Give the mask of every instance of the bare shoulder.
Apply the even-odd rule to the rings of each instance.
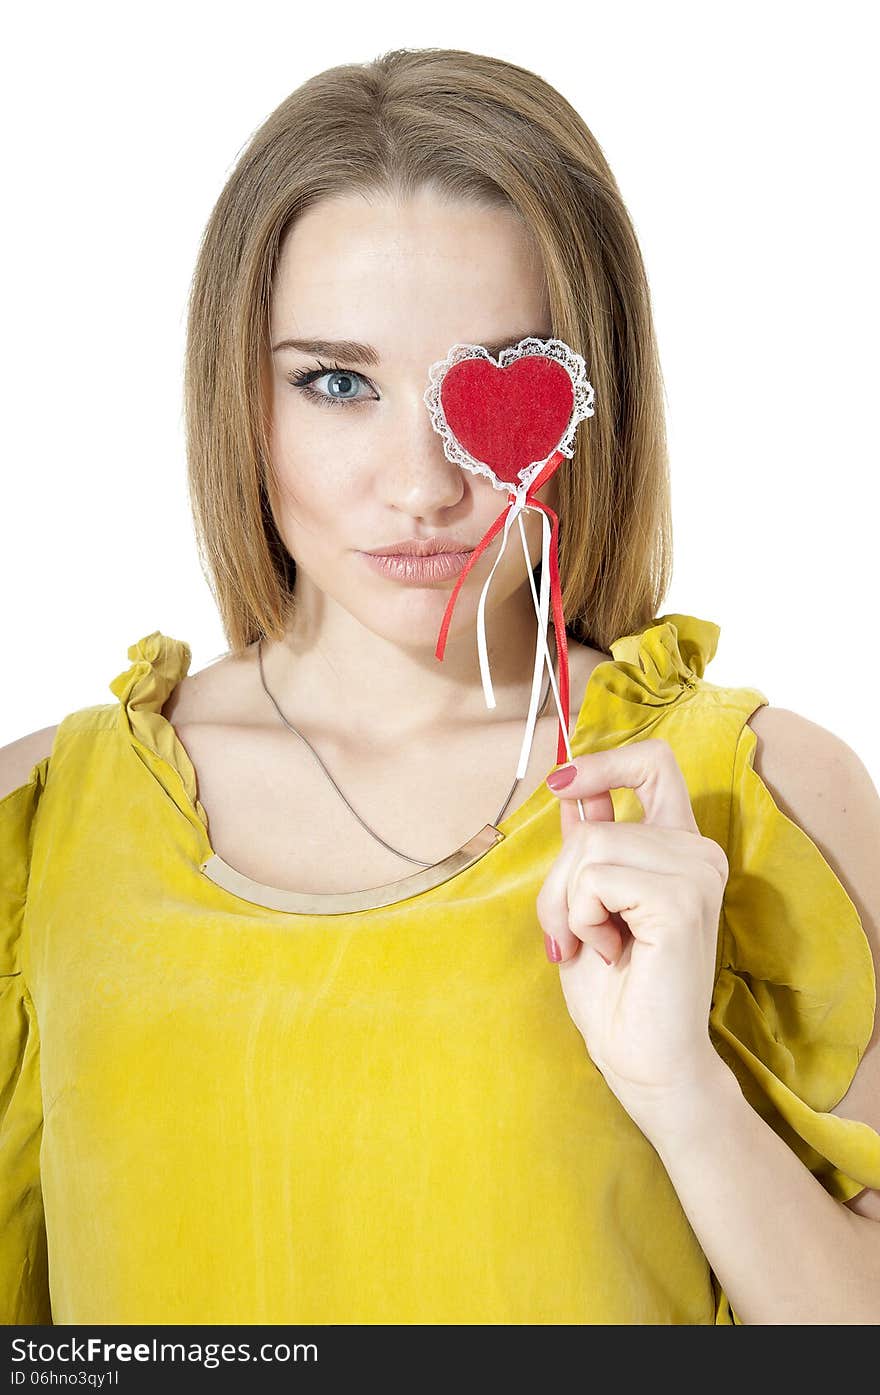
[[[844,856],[861,829],[869,826],[875,833],[879,796],[867,769],[854,749],[832,731],[795,712],[766,704],[755,711],[747,721],[757,737],[753,768],[767,786],[780,809],[809,833],[826,856]]]
[[[34,765],[49,755],[50,756],[58,723],[28,734],[0,748],[0,799],[17,789],[26,782]]]
[[[779,808],[809,835],[843,885],[858,912],[873,959],[876,981],[880,982],[880,869],[876,853],[880,838],[880,796],[867,768],[853,748],[831,731],[797,713],[767,705],[754,712],[748,722],[758,736],[753,767],[766,784]],[[848,1092],[831,1112],[843,1118],[859,1120],[880,1131],[880,1014],[875,1021],[873,1033]],[[880,1221],[880,1189],[867,1189],[845,1204],[863,1216]]]
[[[205,724],[235,723],[247,708],[247,700],[253,687],[253,674],[256,655],[256,641],[239,655],[227,654],[183,678],[175,687],[162,709],[163,715],[179,729]]]
[[[828,834],[847,811],[847,803],[856,797],[864,810],[864,801],[871,805],[877,797],[870,775],[857,753],[844,740],[828,729],[793,711],[767,704],[754,711],[747,721],[757,737],[753,767],[771,791],[781,810],[812,833]]]

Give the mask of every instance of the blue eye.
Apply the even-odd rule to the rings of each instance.
[[[329,368],[322,364],[319,370],[296,370],[287,375],[290,382],[318,404],[332,407],[351,405],[360,405],[367,401],[378,400],[374,397],[336,396],[317,391],[310,385],[325,376],[342,381],[344,392],[351,385],[357,386],[358,381],[366,384],[368,380],[353,370],[348,370],[337,368]]]

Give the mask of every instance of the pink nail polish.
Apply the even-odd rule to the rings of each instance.
[[[560,962],[562,957],[560,948],[558,943],[553,936],[549,936],[545,931],[544,935],[545,949],[549,962]]]
[[[569,763],[552,772],[546,777],[546,781],[552,790],[558,790],[564,788],[572,782],[577,772],[577,768],[573,763]]]

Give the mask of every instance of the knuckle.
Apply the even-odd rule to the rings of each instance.
[[[680,918],[683,925],[691,925],[702,920],[704,905],[703,889],[694,881],[689,879],[682,883],[679,894]]]
[[[575,834],[578,845],[578,858],[583,861],[594,862],[605,860],[604,851],[609,847],[609,825],[602,822],[595,822],[587,820],[576,825]]]
[[[663,759],[675,758],[673,749],[670,743],[664,738],[657,736],[646,739],[648,744],[653,747],[657,755]]]
[[[729,877],[729,863],[725,851],[716,840],[703,836],[701,840],[701,848],[708,862],[716,871],[725,883]]]
[[[573,867],[568,886],[568,904],[570,909],[578,899],[584,895],[584,890],[589,878],[590,866],[586,861],[580,861]]]

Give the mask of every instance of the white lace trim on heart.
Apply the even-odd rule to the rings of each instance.
[[[429,385],[424,394],[424,400],[430,411],[432,425],[441,437],[446,458],[471,472],[488,478],[496,490],[509,492],[516,486],[510,481],[500,481],[490,466],[472,456],[457,439],[446,420],[440,396],[442,381],[450,367],[463,359],[484,358],[502,368],[518,359],[536,355],[553,359],[565,367],[572,381],[573,395],[572,413],[562,438],[543,459],[529,463],[518,471],[516,478],[527,487],[557,451],[570,458],[574,453],[573,442],[577,425],[581,420],[594,415],[594,389],[587,379],[585,360],[562,340],[527,337],[513,346],[502,349],[496,360],[483,345],[457,344],[450,349],[445,358],[432,364],[429,370]]]

